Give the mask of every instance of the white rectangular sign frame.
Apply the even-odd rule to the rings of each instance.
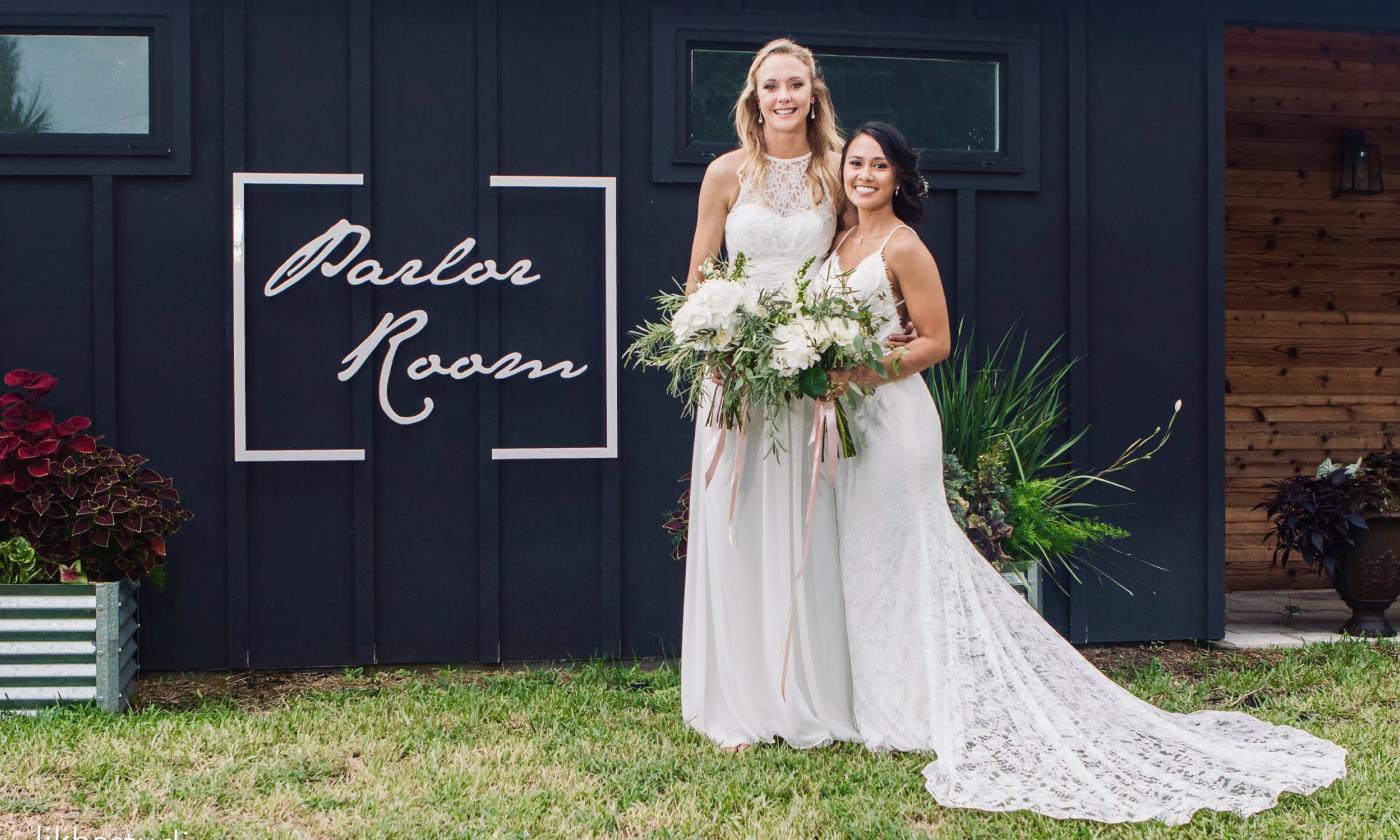
[[[360,186],[365,182],[362,173],[303,173],[232,172],[232,239],[233,393],[234,461],[239,462],[291,462],[364,461],[365,449],[249,449],[247,442],[246,281],[246,189],[247,185]],[[495,176],[489,180],[492,188],[601,189],[604,193],[604,320],[606,412],[605,446],[595,447],[492,448],[492,460],[605,459],[618,457],[618,402],[616,181],[613,176]]]
[[[604,193],[604,348],[606,398],[605,445],[601,447],[509,448],[493,448],[491,454],[493,460],[583,459],[609,459],[618,457],[618,373],[619,357],[617,343],[617,297],[616,178],[611,176],[537,176],[493,175],[490,180],[491,187],[510,188],[531,188],[602,189]]]
[[[233,172],[232,177],[232,204],[233,270],[232,293],[233,329],[233,390],[234,462],[339,461],[365,461],[365,449],[248,449],[247,442],[246,339],[246,261],[245,257],[246,217],[245,190],[248,185],[356,186],[364,183],[363,173],[297,173]]]

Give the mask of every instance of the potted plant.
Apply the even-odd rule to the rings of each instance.
[[[100,445],[87,417],[76,416],[60,422],[38,402],[58,383],[52,375],[20,369],[5,374],[4,383],[12,390],[0,397],[0,528],[10,537],[0,544],[0,710],[30,711],[52,703],[91,702],[112,712],[124,709],[137,667],[137,583],[149,573],[158,586],[163,582],[164,540],[190,518],[170,480],[145,466],[146,459]]]
[[[1087,566],[1131,594],[1131,590],[1095,562],[1095,548],[1112,548],[1111,541],[1131,536],[1126,530],[1091,515],[1100,505],[1083,497],[1083,492],[1096,485],[1127,491],[1131,489],[1108,477],[1154,456],[1168,441],[1182,402],[1177,401],[1168,424],[1129,444],[1109,465],[1094,469],[1078,468],[1069,461],[1069,451],[1086,434],[1087,428],[1065,433],[1068,414],[1062,391],[1076,360],[1053,361],[1061,340],[1057,339],[1036,357],[1027,356],[1025,335],[1013,344],[1015,325],[975,364],[973,335],[964,336],[961,324],[950,357],[927,373],[928,386],[940,411],[944,449],[944,485],[952,513],[980,554],[1039,611],[1041,582],[1058,568],[1079,581],[1079,566]]]
[[[1325,574],[1353,613],[1340,632],[1366,637],[1392,637],[1396,632],[1384,614],[1400,593],[1400,452],[1371,452],[1350,465],[1337,465],[1327,458],[1313,475],[1297,475],[1265,485],[1272,493],[1255,507],[1264,509],[1274,529],[1263,538],[1274,543],[1273,562],[1283,567],[1296,552],[1306,564]]]

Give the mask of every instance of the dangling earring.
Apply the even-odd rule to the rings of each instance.
[[[762,125],[764,122],[764,118],[761,112],[759,112],[757,120],[758,124]]]
[[[894,192],[895,195],[898,195],[900,191],[900,188],[897,186]]]
[[[813,106],[809,111],[809,120],[815,120],[815,107]]]

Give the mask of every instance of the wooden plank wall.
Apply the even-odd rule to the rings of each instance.
[[[1400,421],[1400,36],[1233,27],[1225,35],[1226,183],[1226,561],[1228,590],[1326,586],[1326,580],[1305,571],[1270,568],[1270,550],[1259,542],[1267,526],[1261,511],[1251,511],[1264,482],[1314,467],[1323,457],[1351,461],[1367,450],[1393,447]],[[1365,129],[1368,141],[1380,144],[1387,192],[1372,196],[1338,194],[1338,131],[1344,128]]]

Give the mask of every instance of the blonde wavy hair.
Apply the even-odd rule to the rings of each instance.
[[[779,38],[769,42],[756,52],[734,109],[736,132],[745,157],[738,170],[739,177],[751,176],[754,183],[762,183],[768,164],[759,115],[757,75],[761,64],[771,55],[791,55],[808,67],[811,83],[811,105],[816,117],[807,120],[807,135],[812,154],[808,164],[808,176],[812,183],[814,202],[820,203],[823,189],[840,210],[844,199],[839,173],[828,157],[829,152],[841,153],[843,144],[829,90],[811,51],[787,38]]]

